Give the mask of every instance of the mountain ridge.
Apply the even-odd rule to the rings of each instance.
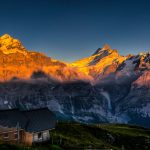
[[[72,63],[61,62],[61,61],[52,58],[47,56],[44,54],[39,52],[31,51],[27,50],[18,39],[14,39],[14,38],[7,34],[6,34],[1,37],[0,38],[0,56],[2,60],[1,59],[0,66],[1,66],[0,71],[1,71],[0,75],[0,79],[1,81],[6,80],[4,81],[9,80],[14,77],[22,78],[24,76],[23,80],[24,79],[29,79],[33,72],[38,71],[42,71],[51,76],[61,81],[80,80],[85,79],[91,81],[99,79],[99,75],[101,77],[105,77],[110,74],[113,73],[117,72],[125,62],[129,63],[129,60],[133,58],[138,57],[140,58],[140,60],[136,60],[142,62],[139,64],[143,67],[145,65],[149,66],[149,53],[145,54],[133,55],[123,56],[119,54],[117,50],[111,48],[108,44],[104,44],[103,48],[98,48],[91,56],[83,58]],[[22,70],[26,70],[24,74],[17,73],[13,67],[18,67],[19,71],[20,70],[19,66],[23,66]],[[10,72],[11,76],[7,76],[5,72]],[[147,59],[145,62],[142,60]],[[71,75],[72,73],[73,77],[72,79]]]
[[[9,108],[9,109],[18,107],[22,109],[29,109],[43,107],[47,107],[57,114],[57,118],[65,120],[71,120],[88,123],[99,123],[103,122],[118,123],[125,123],[141,125],[146,127],[150,127],[150,113],[149,109],[150,103],[150,81],[149,77],[150,73],[150,53],[124,56],[120,55],[117,50],[112,49],[107,45],[102,48],[97,50],[95,54],[77,61],[73,63],[69,64],[64,63],[37,52],[31,52],[27,50],[19,44],[14,44],[13,40],[7,34],[3,38],[7,41],[0,41],[0,96],[0,109],[4,109]],[[15,39],[15,43],[19,43]],[[9,53],[5,52],[9,50]],[[19,46],[19,48],[15,48]]]
[[[57,60],[47,56],[45,54],[33,51],[30,51],[26,49],[25,48],[18,39],[13,39],[10,35],[6,34],[1,37],[0,38],[0,59],[1,57],[0,66],[0,79],[1,81],[5,81],[9,80],[14,77],[25,79],[29,79],[34,71],[42,71],[56,79],[60,81],[72,80],[79,79],[83,76],[84,76],[84,73],[78,72],[74,69],[73,68],[68,66],[68,64]],[[87,79],[90,78],[87,75]],[[70,75],[72,74],[73,76]]]

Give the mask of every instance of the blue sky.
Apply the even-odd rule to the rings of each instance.
[[[30,50],[40,51],[46,54],[51,57],[64,61],[68,61],[69,62],[91,55],[97,48],[102,47],[104,43],[108,43],[112,48],[118,49],[119,52],[124,55],[131,53],[136,54],[140,52],[145,52],[150,51],[150,0],[6,0],[2,0],[0,6],[0,35],[7,33],[16,38],[20,39],[25,47]]]

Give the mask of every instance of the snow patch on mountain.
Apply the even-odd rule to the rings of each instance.
[[[102,89],[101,90],[101,94],[106,98],[108,106],[108,110],[112,111],[110,110],[112,110],[111,100],[108,92],[107,92]]]
[[[106,116],[106,111],[104,111],[104,110],[101,106],[94,104],[93,103],[92,108],[89,109],[88,112],[97,114],[101,114],[102,116]]]
[[[133,64],[133,60],[131,59],[129,59],[124,62],[124,66],[122,70],[120,71],[123,73],[129,76],[130,76],[130,71],[131,73],[134,69],[136,64]]]
[[[47,105],[49,109],[55,112],[56,112],[56,111],[61,113],[64,114],[63,109],[62,111],[61,105],[57,102],[59,101],[53,100],[51,100],[47,102]]]
[[[142,114],[143,117],[148,117],[146,116],[150,117],[150,103],[148,103],[148,104],[144,106],[141,108],[137,109],[137,112]]]
[[[127,124],[130,120],[129,116],[125,114],[120,114],[122,115],[112,115],[108,117],[109,122],[112,123],[117,123],[115,122],[119,123],[123,123]]]
[[[79,117],[81,116],[78,116],[74,117],[75,120],[81,122],[79,121],[84,122],[82,121],[87,122],[94,120],[93,119],[93,117],[87,116]]]

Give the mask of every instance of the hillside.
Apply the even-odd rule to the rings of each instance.
[[[53,139],[55,142],[55,138],[59,140],[60,137],[62,147],[66,147],[64,148],[71,147],[75,149],[90,148],[109,149],[118,150],[122,148],[123,147],[127,150],[140,150],[149,149],[150,147],[150,130],[148,129],[142,128],[135,126],[124,125],[114,124],[108,124],[90,125],[76,124],[72,124],[60,123],[53,132]]]
[[[18,148],[18,150],[20,150],[24,148],[24,150],[28,149],[29,150],[68,150],[72,149],[74,150],[92,148],[101,149],[105,149],[122,150],[120,149],[129,150],[149,150],[150,148],[150,130],[145,128],[137,127],[139,126],[133,126],[120,124],[106,124],[92,125],[88,125],[76,123],[70,123],[60,122],[56,127],[56,129],[51,132],[51,140],[47,143],[43,144],[39,144],[29,148],[22,147]],[[1,144],[0,147],[1,150],[7,149],[11,150],[12,149],[17,149],[16,147],[5,145],[5,146]]]

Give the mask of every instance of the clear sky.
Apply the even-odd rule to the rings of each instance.
[[[102,47],[104,43],[108,43],[112,48],[118,49],[120,53],[125,55],[129,53],[138,53],[142,51],[145,52],[150,51],[150,0],[0,0],[0,35],[7,33],[21,40],[23,44],[27,49],[32,50],[40,51],[46,53],[48,56],[65,61],[73,61],[77,59],[91,55],[97,48]]]

